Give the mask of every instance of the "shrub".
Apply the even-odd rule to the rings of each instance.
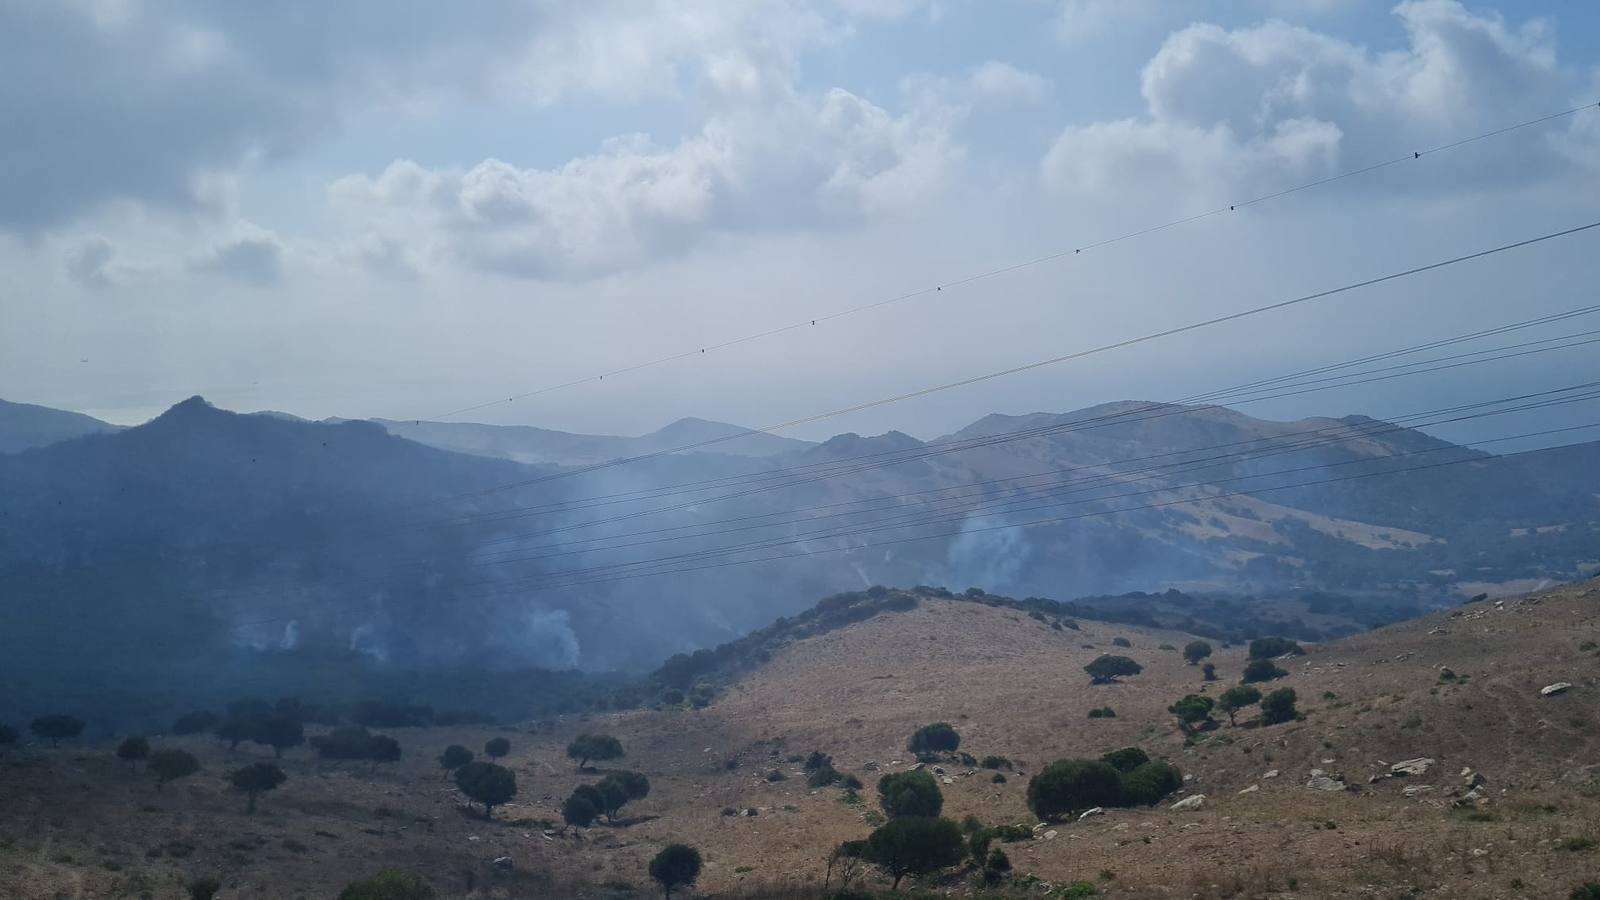
[[[813,770],[808,774],[807,781],[808,786],[814,788],[826,787],[837,782],[841,779],[841,775],[830,763],[824,767]]]
[[[1262,720],[1264,724],[1271,725],[1291,721],[1296,718],[1297,712],[1295,705],[1297,698],[1296,692],[1291,688],[1281,688],[1265,695],[1260,701],[1262,712]]]
[[[504,737],[495,737],[486,742],[483,749],[485,755],[495,759],[502,758],[508,754],[510,750],[510,743],[508,739]]]
[[[169,748],[154,751],[148,756],[147,769],[156,774],[158,781],[158,791],[162,790],[166,782],[191,775],[200,770],[199,761],[194,755],[182,750]]]
[[[254,743],[270,746],[274,749],[275,758],[281,758],[284,749],[302,744],[306,741],[301,720],[291,714],[273,713],[254,720],[249,731],[249,739]]]
[[[1202,666],[1203,679],[1206,681],[1213,681],[1217,680],[1216,668],[1213,663],[1207,662]]]
[[[1007,855],[1000,849],[996,848],[991,850],[983,865],[982,876],[985,883],[991,885],[998,884],[1012,870],[1012,865]]]
[[[1253,639],[1249,645],[1249,656],[1250,660],[1271,659],[1288,655],[1303,656],[1305,652],[1296,641],[1290,639],[1275,637]]]
[[[1186,734],[1192,734],[1210,720],[1210,712],[1216,702],[1210,697],[1190,693],[1169,707],[1168,711],[1175,716],[1182,731]]]
[[[210,711],[194,711],[185,714],[176,719],[171,729],[172,733],[181,736],[202,733],[214,727],[220,721],[220,717],[215,713]]]
[[[615,819],[622,807],[632,800],[642,798],[648,795],[650,788],[648,780],[642,773],[632,772],[611,773],[593,786],[598,795],[600,802],[596,805],[610,819]],[[584,794],[592,803],[595,796]]]
[[[216,878],[198,878],[188,883],[187,891],[191,900],[212,900],[221,889],[222,885]]]
[[[948,722],[937,722],[918,729],[911,737],[907,745],[907,750],[916,753],[953,752],[958,749],[960,742],[960,735]]]
[[[1186,644],[1183,650],[1183,655],[1188,665],[1196,665],[1202,660],[1212,655],[1214,649],[1208,642],[1201,640],[1196,640]]]
[[[880,778],[877,787],[880,805],[890,819],[901,817],[937,817],[942,810],[942,794],[937,783],[929,773],[919,770],[888,774]]]
[[[1253,704],[1260,702],[1262,695],[1259,689],[1248,685],[1242,685],[1229,688],[1221,694],[1218,700],[1218,707],[1227,714],[1231,725],[1235,724],[1235,715],[1237,711]]]
[[[1137,747],[1127,747],[1112,751],[1101,756],[1100,760],[1111,766],[1120,773],[1129,773],[1149,761],[1148,753]]]
[[[470,798],[484,804],[484,818],[492,817],[492,807],[510,800],[517,792],[515,775],[511,770],[493,763],[474,761],[456,770],[455,783],[460,790]]]
[[[764,778],[768,783],[777,783],[787,780],[787,776],[781,771],[777,769],[771,769]]]
[[[219,740],[228,745],[230,749],[236,749],[241,742],[250,738],[253,733],[253,721],[231,716],[218,722],[213,731]]]
[[[1112,718],[1116,718],[1116,713],[1110,706],[1090,709],[1088,713],[1088,718],[1093,719]]]
[[[416,874],[393,869],[382,871],[372,877],[349,884],[338,896],[338,900],[435,900],[435,892],[428,882]]]
[[[1125,648],[1131,648],[1132,646],[1131,641],[1124,637],[1115,637],[1112,642],[1114,646]]]
[[[17,742],[19,735],[15,728],[5,725],[0,725],[0,749],[13,744]]]
[[[856,776],[852,774],[844,774],[841,778],[841,786],[850,791],[858,791],[864,788],[863,782]]]
[[[460,745],[450,745],[443,752],[439,758],[440,767],[449,771],[456,770],[473,761],[474,756],[470,750]]]
[[[1027,791],[1028,806],[1041,820],[1054,821],[1070,813],[1098,806],[1117,806],[1121,803],[1122,791],[1120,775],[1115,768],[1104,762],[1079,759],[1067,759],[1052,763],[1030,780]]]
[[[118,757],[129,762],[130,766],[136,766],[137,762],[148,757],[151,748],[147,739],[141,736],[130,736],[120,743],[116,751]]]
[[[1122,776],[1122,806],[1153,805],[1182,786],[1182,774],[1176,767],[1163,761],[1148,761]]]
[[[254,811],[257,798],[261,793],[275,789],[286,780],[286,775],[275,765],[264,762],[257,762],[236,770],[229,774],[229,780],[233,787],[247,794],[247,814]]]
[[[70,715],[52,715],[36,718],[31,722],[30,729],[37,737],[49,740],[52,747],[57,747],[60,740],[76,738],[81,734],[85,726],[85,722]]]
[[[1587,882],[1573,889],[1569,896],[1569,900],[1600,900],[1600,882]]]
[[[362,726],[350,726],[336,729],[328,734],[315,736],[309,742],[321,758],[336,760],[368,760],[378,762],[392,762],[401,758],[401,749],[397,741],[391,737],[372,733]]]
[[[594,823],[600,812],[591,799],[576,792],[564,801],[561,810],[563,820],[565,824],[578,827],[586,827]]]
[[[959,828],[954,823],[941,818],[909,816],[893,819],[873,832],[867,840],[866,854],[869,861],[880,867],[892,880],[895,890],[905,875],[922,875],[960,864],[966,854],[965,842]]]
[[[987,769],[1006,769],[1008,770],[1013,768],[1012,762],[1007,757],[996,755],[988,755],[983,757],[980,763],[981,767]]]
[[[1142,666],[1126,656],[1102,655],[1084,667],[1085,671],[1091,675],[1091,684],[1107,684],[1115,682],[1118,677],[1138,675],[1142,670]]]
[[[674,888],[693,884],[697,879],[702,866],[702,859],[699,851],[692,847],[682,844],[671,844],[658,853],[649,864],[649,876],[662,886],[665,896],[669,898]]]
[[[996,784],[1005,784],[1008,780],[1006,776],[999,772],[995,772],[991,778],[991,783]]]
[[[626,754],[617,738],[604,734],[582,734],[567,746],[566,753],[568,757],[578,761],[578,769],[581,771],[589,761],[606,761],[622,757]]]
[[[1269,659],[1256,659],[1247,664],[1243,672],[1241,681],[1245,684],[1266,682],[1287,676],[1289,673],[1276,665]]]

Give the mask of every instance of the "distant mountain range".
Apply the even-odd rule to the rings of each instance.
[[[930,442],[899,433],[836,436],[818,445],[761,434],[584,473],[573,467],[665,450],[738,432],[737,426],[688,419],[643,438],[576,435],[533,428],[456,424],[302,420],[279,414],[235,414],[191,398],[143,426],[121,429],[76,414],[6,403],[0,410],[0,458],[0,658],[42,670],[52,665],[125,667],[138,659],[187,660],[211,673],[238,652],[351,654],[388,664],[646,668],[673,652],[709,646],[806,607],[819,595],[874,584],[926,584],[1139,606],[1116,595],[1176,588],[1239,621],[1305,636],[1341,633],[1482,592],[1510,592],[1600,569],[1600,443],[1499,458],[1361,416],[1276,423],[1220,408],[1120,402],[1062,414],[991,416]],[[1185,599],[1162,593],[1161,621],[1183,623]],[[1369,478],[1424,462],[1452,465]]]

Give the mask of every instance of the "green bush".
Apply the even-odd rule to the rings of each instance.
[[[1305,653],[1304,649],[1294,640],[1276,637],[1253,639],[1249,645],[1249,658],[1253,660],[1271,659],[1289,655],[1299,656]]]
[[[578,761],[578,769],[582,769],[591,761],[606,761],[622,757],[625,753],[618,739],[612,736],[603,734],[586,734],[580,736],[570,743],[566,749],[566,755],[570,758]]]
[[[158,777],[158,791],[163,789],[167,782],[194,774],[200,770],[200,763],[194,755],[184,750],[168,748],[154,751],[149,755],[146,766],[148,771],[153,772]]]
[[[1120,773],[1111,765],[1097,760],[1067,759],[1052,763],[1030,780],[1027,790],[1028,807],[1042,820],[1055,821],[1071,813],[1098,806],[1119,806],[1122,799],[1122,787]]]
[[[702,866],[702,857],[698,850],[685,844],[671,844],[658,853],[649,864],[649,876],[663,887],[665,896],[669,898],[675,888],[691,885],[698,879]]]
[[[1259,702],[1262,696],[1260,690],[1252,686],[1246,685],[1240,685],[1228,689],[1221,694],[1218,700],[1218,707],[1227,714],[1231,725],[1235,724],[1235,716],[1238,710]]]
[[[492,807],[501,804],[516,796],[517,788],[515,774],[509,769],[493,763],[474,761],[456,770],[455,783],[460,790],[471,799],[484,804],[484,819],[492,818]]]
[[[1212,655],[1214,649],[1208,642],[1201,640],[1195,640],[1185,645],[1183,652],[1184,657],[1189,665],[1196,665],[1202,660]]]
[[[1121,780],[1122,796],[1120,805],[1133,806],[1151,806],[1182,786],[1182,774],[1176,767],[1163,761],[1148,761],[1122,776]]]
[[[338,896],[338,900],[434,900],[436,895],[430,884],[420,876],[399,870],[385,870],[367,879],[351,883]]]
[[[1241,682],[1245,684],[1265,682],[1288,676],[1289,673],[1276,665],[1269,659],[1255,659],[1248,663],[1243,672]]]
[[[588,827],[598,818],[600,811],[593,800],[588,796],[575,792],[563,802],[561,810],[563,821],[567,825],[579,827]]]
[[[1105,707],[1089,709],[1088,718],[1093,719],[1112,718],[1116,718],[1116,713],[1110,706]]]
[[[942,818],[909,816],[893,819],[873,832],[868,838],[866,858],[879,867],[892,879],[892,886],[896,891],[903,876],[929,874],[961,863],[966,855],[966,846],[961,831],[954,823]]]
[[[191,900],[212,900],[221,889],[221,882],[216,879],[202,877],[189,882],[187,886],[187,891]]]
[[[981,767],[987,769],[1005,769],[1009,770],[1013,768],[1012,762],[1007,757],[996,755],[988,755],[983,757],[980,763]]]
[[[1131,648],[1132,646],[1131,641],[1124,637],[1115,637],[1112,642],[1114,646],[1125,648]]]
[[[1587,882],[1573,889],[1569,896],[1569,900],[1600,900],[1600,882]]]
[[[942,794],[937,783],[927,771],[916,770],[889,774],[880,778],[877,787],[880,805],[890,819],[901,817],[937,817],[942,810]]]
[[[1126,747],[1106,753],[1100,757],[1101,761],[1110,765],[1120,773],[1129,773],[1150,760],[1148,754],[1139,747]]]
[[[287,776],[278,766],[264,762],[256,762],[231,772],[228,779],[234,788],[247,794],[247,813],[253,813],[259,794],[274,790],[284,782]]]
[[[510,750],[510,743],[508,739],[504,737],[495,737],[486,742],[483,749],[485,754],[494,759],[502,758],[508,754]]]
[[[1168,711],[1176,717],[1182,731],[1186,734],[1192,734],[1210,721],[1210,713],[1215,704],[1214,700],[1207,695],[1189,694],[1168,707]]]
[[[1112,655],[1101,655],[1083,668],[1091,677],[1091,684],[1112,684],[1120,677],[1137,675],[1142,672],[1142,666],[1128,657]]]
[[[460,745],[450,745],[443,752],[439,758],[441,768],[452,771],[458,769],[474,760],[474,756],[470,750]]]
[[[908,741],[907,750],[919,754],[926,753],[953,752],[958,749],[960,742],[960,735],[949,722],[937,722],[918,729]]]
[[[1261,699],[1262,717],[1263,724],[1268,725],[1277,724],[1294,720],[1298,714],[1295,705],[1297,698],[1296,692],[1291,688],[1282,688],[1268,693]]]
[[[119,758],[129,762],[132,767],[139,761],[148,757],[151,748],[148,740],[141,736],[130,736],[119,744],[116,753]]]
[[[1216,668],[1213,663],[1207,662],[1202,666],[1203,679],[1206,681],[1213,681],[1217,680]]]

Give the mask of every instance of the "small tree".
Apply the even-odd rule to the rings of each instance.
[[[911,817],[937,817],[942,810],[942,794],[936,781],[925,771],[917,770],[888,774],[880,778],[877,787],[881,807],[888,818]]]
[[[625,755],[622,745],[615,737],[603,734],[582,734],[567,746],[566,752],[568,757],[578,761],[578,770],[582,771],[590,761],[606,761],[619,758]]]
[[[305,744],[304,728],[300,719],[290,714],[282,713],[273,713],[254,720],[248,730],[248,738],[254,743],[270,746],[274,749],[275,758],[281,758],[284,749]]]
[[[474,756],[470,750],[460,745],[450,745],[443,752],[439,758],[441,768],[452,772],[473,761]]]
[[[148,757],[151,749],[147,739],[141,736],[130,736],[120,743],[116,751],[118,757],[128,762],[131,768],[136,768],[138,762]]]
[[[1249,645],[1249,658],[1253,660],[1266,659],[1271,659],[1288,655],[1299,656],[1305,653],[1304,649],[1294,640],[1277,637],[1269,637],[1252,640]]]
[[[615,772],[609,774],[594,786],[598,792],[602,802],[600,807],[608,818],[614,820],[624,805],[634,800],[641,799],[648,795],[650,788],[648,778],[641,773],[635,772]]]
[[[221,882],[215,878],[201,877],[188,882],[187,889],[190,900],[212,900],[221,889]]]
[[[247,814],[254,812],[257,798],[263,792],[274,790],[285,781],[287,777],[279,767],[273,764],[264,762],[256,762],[231,772],[228,779],[235,789],[247,794]]]
[[[483,749],[485,754],[494,759],[504,758],[510,752],[510,743],[508,739],[504,737],[495,737],[486,742]]]
[[[1149,755],[1139,747],[1125,747],[1102,755],[1100,759],[1121,773],[1131,772],[1149,761]]]
[[[831,885],[831,880],[835,871],[839,872],[841,890],[848,891],[851,883],[859,875],[867,853],[867,842],[863,840],[851,840],[842,842],[830,853],[823,888],[825,894]]]
[[[1180,787],[1183,783],[1181,772],[1174,766],[1163,761],[1150,760],[1122,776],[1122,789],[1119,806],[1153,805]]]
[[[148,757],[147,769],[155,773],[158,779],[158,791],[162,790],[167,782],[194,774],[200,770],[199,761],[194,755],[184,750],[168,748],[153,751]]]
[[[1210,662],[1206,662],[1202,667],[1203,680],[1208,681],[1216,681],[1218,677],[1216,673],[1216,668],[1214,664]]]
[[[1114,683],[1118,677],[1138,675],[1142,670],[1142,666],[1126,656],[1102,655],[1084,667],[1085,671],[1091,675],[1091,684],[1107,684]]]
[[[1212,655],[1213,649],[1209,643],[1203,640],[1196,640],[1184,645],[1183,656],[1189,665],[1196,665],[1202,660]]]
[[[675,888],[691,885],[698,879],[702,865],[701,854],[695,848],[682,844],[671,844],[658,853],[649,864],[649,876],[663,887],[665,897],[670,898],[672,892]]]
[[[383,870],[372,877],[351,883],[338,896],[337,900],[435,900],[436,895],[430,884],[420,876],[403,870]]]
[[[218,723],[214,729],[215,734],[221,742],[227,744],[230,750],[237,749],[238,745],[245,740],[250,739],[254,731],[254,720],[235,717],[230,717]]]
[[[1276,665],[1269,659],[1254,659],[1247,664],[1242,674],[1241,683],[1246,684],[1266,682],[1287,676],[1289,673]]]
[[[907,744],[907,750],[918,754],[944,752],[954,752],[960,746],[960,735],[949,722],[937,722],[920,728],[912,735]]]
[[[511,770],[493,763],[475,761],[456,769],[455,782],[458,788],[470,798],[484,804],[484,819],[491,819],[493,806],[506,802],[517,794],[515,774]]]
[[[1242,685],[1229,688],[1221,694],[1218,700],[1218,707],[1229,716],[1230,725],[1236,725],[1235,716],[1237,711],[1260,701],[1263,695],[1257,688],[1247,685]]]
[[[867,858],[890,876],[895,890],[904,876],[926,874],[960,864],[966,855],[965,842],[958,826],[946,819],[925,817],[900,817],[892,820],[873,832],[867,840]]]
[[[578,827],[587,827],[593,824],[600,812],[591,799],[575,792],[564,801],[561,810],[563,820],[566,825]]]
[[[31,722],[30,729],[36,736],[50,741],[52,747],[57,747],[60,740],[76,738],[81,734],[85,726],[84,722],[71,715],[52,715],[37,718]]]
[[[1111,765],[1100,760],[1067,759],[1052,763],[1030,780],[1027,791],[1027,801],[1030,809],[1042,820],[1053,821],[1071,813],[1099,806],[1119,806],[1122,799],[1122,787],[1120,773]]]
[[[1265,695],[1260,701],[1262,712],[1262,720],[1265,725],[1277,724],[1294,720],[1298,714],[1295,705],[1297,698],[1296,692],[1291,688],[1280,688]]]
[[[1189,693],[1167,709],[1175,716],[1182,731],[1187,735],[1192,735],[1210,721],[1210,714],[1215,702],[1211,697]]]

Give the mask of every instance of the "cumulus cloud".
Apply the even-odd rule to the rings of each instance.
[[[1113,183],[1158,181],[1189,186],[1268,188],[1288,180],[1330,173],[1340,167],[1393,157],[1398,149],[1418,149],[1552,110],[1572,96],[1572,76],[1557,64],[1550,27],[1537,20],[1513,26],[1497,15],[1475,15],[1453,0],[1407,0],[1393,10],[1410,38],[1406,49],[1376,54],[1362,47],[1306,28],[1275,21],[1234,31],[1199,23],[1174,32],[1144,68],[1141,86],[1146,115],[1065,128],[1043,159],[1042,174],[1047,185],[1065,192],[1093,192]],[[1541,167],[1484,154],[1476,175],[1496,181],[1523,177]],[[1552,158],[1556,142],[1547,136],[1539,151]]]
[[[69,277],[81,286],[93,289],[104,289],[112,285],[110,269],[115,253],[113,245],[103,237],[96,235],[87,238],[67,255],[66,270]]]
[[[937,195],[962,152],[951,131],[962,108],[923,96],[898,115],[840,88],[814,96],[791,94],[778,104],[746,107],[715,117],[697,133],[669,146],[639,134],[607,141],[597,153],[541,170],[490,158],[468,169],[431,169],[399,159],[377,176],[350,175],[329,186],[330,201],[350,220],[376,225],[382,240],[416,246],[425,257],[518,276],[568,279],[598,276],[681,253],[707,237],[736,230],[781,228],[820,222],[849,223],[905,213]]]
[[[283,276],[283,246],[276,236],[267,232],[249,233],[222,243],[190,262],[192,271],[224,277],[254,287],[268,287],[279,283]]]

